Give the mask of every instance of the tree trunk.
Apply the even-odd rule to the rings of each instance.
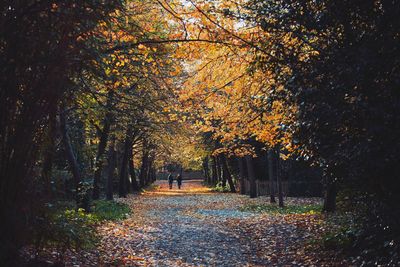
[[[152,167],[151,170],[150,174],[151,172],[151,183],[154,183],[156,180],[156,171],[154,167]],[[153,164],[154,166],[154,163]]]
[[[222,154],[218,156],[218,162],[220,166],[220,172],[222,184],[222,187],[225,188],[227,183],[227,177],[226,170],[224,165],[226,164],[224,154],[223,156]]]
[[[106,199],[109,200],[113,200],[113,187],[114,175],[116,160],[115,141],[115,137],[113,136],[110,143],[108,153],[108,167],[107,180],[107,184]]]
[[[42,172],[42,179],[44,183],[45,194],[47,198],[51,198],[52,189],[51,186],[52,171],[55,154],[55,150],[56,130],[57,125],[56,118],[56,114],[55,112],[49,115],[49,123],[48,130],[45,141],[45,147]]]
[[[101,178],[103,163],[103,156],[107,143],[111,125],[112,124],[113,116],[112,112],[113,100],[114,93],[113,90],[109,90],[107,97],[107,102],[106,106],[107,108],[107,112],[104,118],[103,123],[103,128],[101,132],[100,140],[96,157],[95,166],[95,170],[93,184],[93,199],[99,199],[100,195],[100,190],[99,185]]]
[[[335,212],[336,208],[336,200],[337,190],[337,186],[335,182],[332,182],[328,184],[327,187],[325,194],[324,202],[323,207],[323,211],[326,212]]]
[[[122,197],[126,197],[129,185],[128,176],[128,168],[129,152],[132,148],[132,136],[132,132],[129,126],[126,132],[125,140],[123,148],[123,152],[120,164],[121,164],[120,171],[119,177],[120,175],[119,184],[119,196]]]
[[[250,184],[250,192],[249,194],[250,198],[254,198],[257,197],[256,186],[256,180],[254,168],[253,160],[252,156],[248,155],[245,156],[248,173],[249,182]]]
[[[232,193],[236,193],[236,189],[233,181],[232,176],[229,170],[226,157],[225,155],[221,155],[221,159],[222,163],[223,172],[225,179],[228,183],[230,188],[230,190]]]
[[[153,169],[153,181],[154,183],[157,179],[156,175],[157,173],[156,169],[154,167]]]
[[[203,161],[203,169],[205,182],[209,185],[211,184],[211,178],[209,173],[208,160],[208,156],[206,156]]]
[[[283,195],[282,180],[281,174],[280,157],[280,153],[279,148],[276,152],[276,158],[275,156],[276,162],[276,175],[277,179],[278,195],[278,203],[279,207],[284,207]]]
[[[143,150],[142,162],[139,177],[140,187],[143,188],[145,186],[146,182],[146,175],[147,171],[148,157],[148,153],[144,147]]]
[[[125,155],[122,155],[122,158],[120,162],[119,179],[118,187],[118,191],[119,197],[126,197],[126,188],[127,164],[127,160],[125,159]],[[123,154],[125,154],[124,152]]]
[[[126,197],[127,190],[128,184],[128,165],[129,147],[132,146],[131,137],[130,139],[131,132],[128,127],[128,129],[126,132],[125,140],[122,155],[120,165],[121,163],[121,166],[119,176],[119,188],[118,193],[119,191],[119,197]]]
[[[151,158],[148,160],[148,164],[146,172],[146,177],[145,182],[146,180],[146,186],[150,184],[151,184],[152,180],[151,174],[152,175],[153,158]]]
[[[245,172],[243,158],[241,157],[239,157],[237,158],[239,170],[240,188],[240,194],[242,194],[244,195],[246,191],[245,184],[245,180],[246,176]]]
[[[136,178],[135,170],[134,166],[133,149],[132,143],[129,147],[129,156],[128,154],[129,161],[128,166],[129,164],[129,171],[131,179],[132,189],[133,192],[135,192],[139,191],[139,186],[137,181]]]
[[[221,165],[220,158],[219,156],[215,156],[216,161],[217,175],[217,183],[223,182],[222,181],[222,170]]]
[[[270,203],[276,203],[275,194],[275,185],[274,181],[277,180],[277,177],[275,177],[276,171],[273,169],[275,169],[274,158],[275,158],[274,151],[271,149],[270,148],[267,152],[268,171],[269,180],[270,196]]]
[[[67,159],[73,175],[74,186],[75,190],[75,197],[78,207],[82,208],[88,211],[90,210],[89,200],[87,196],[80,196],[78,195],[81,179],[81,173],[79,167],[72,145],[68,132],[65,116],[65,110],[60,111],[60,128],[63,139],[64,147]]]
[[[218,174],[217,170],[217,166],[216,157],[214,156],[212,156],[212,160],[211,164],[212,170],[211,184],[214,186],[216,185],[217,181]]]

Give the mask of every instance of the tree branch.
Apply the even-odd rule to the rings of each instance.
[[[114,47],[105,50],[104,53],[111,53],[115,51],[127,49],[136,47],[142,44],[142,45],[147,44],[153,44],[172,43],[176,43],[197,42],[201,42],[208,43],[221,44],[231,46],[235,44],[233,44],[218,40],[202,39],[165,39],[163,40],[145,40],[134,43],[129,43],[125,45],[118,45]]]

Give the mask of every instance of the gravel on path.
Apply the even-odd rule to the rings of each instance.
[[[132,217],[122,223],[114,223],[105,227],[103,242],[108,247],[118,246],[119,254],[105,255],[104,260],[108,262],[110,257],[116,259],[124,258],[129,260],[124,263],[129,266],[218,266],[224,267],[245,266],[307,266],[296,261],[296,252],[300,245],[298,241],[303,239],[303,233],[297,231],[296,227],[286,222],[278,215],[273,216],[249,212],[244,212],[239,210],[244,204],[253,201],[259,203],[267,199],[250,200],[247,196],[228,193],[213,193],[209,188],[202,186],[201,181],[184,181],[181,191],[173,187],[171,191],[165,181],[158,181],[153,189],[145,192],[140,195],[132,195],[127,198],[116,200],[129,204],[133,211]],[[262,227],[258,229],[258,222]],[[257,236],[261,230],[261,235]]]

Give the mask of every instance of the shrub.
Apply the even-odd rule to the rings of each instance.
[[[125,219],[131,211],[128,205],[111,201],[100,200],[93,202],[90,214],[81,208],[75,210],[75,205],[73,202],[63,201],[58,202],[54,205],[48,203],[41,211],[41,216],[37,216],[35,220],[31,223],[32,243],[36,251],[36,256],[40,256],[40,253],[46,248],[52,248],[52,250],[58,252],[58,259],[61,263],[66,250],[71,249],[77,250],[88,249],[95,247],[99,239],[96,231],[96,227],[101,221],[110,220],[116,220]]]
[[[210,191],[223,193],[230,192],[230,188],[229,185],[224,186],[223,187],[221,182],[220,181],[216,186],[211,189],[212,190]]]
[[[91,247],[95,245],[97,241],[96,233],[94,227],[99,221],[93,214],[87,213],[82,209],[75,210],[73,209],[68,209],[63,212],[56,214],[51,222],[54,231],[53,235],[49,239],[56,242],[54,243],[63,246],[61,247],[79,249]]]
[[[322,244],[325,249],[332,250],[342,249],[345,250],[350,249],[354,243],[355,238],[356,234],[356,229],[349,226],[345,227],[342,227],[333,231],[326,232],[322,237]]]
[[[128,205],[121,203],[120,203],[113,201],[99,200],[93,202],[92,210],[93,214],[97,219],[102,220],[119,220],[127,218],[130,213],[130,209]]]
[[[75,249],[77,250],[90,248],[95,246],[98,240],[96,233],[95,226],[99,221],[94,215],[86,213],[83,209],[77,209],[79,210],[61,208],[50,205],[48,205],[42,216],[38,216],[32,226],[33,238],[33,243],[38,255],[44,247],[53,247],[58,253],[61,262],[64,254],[67,249]]]

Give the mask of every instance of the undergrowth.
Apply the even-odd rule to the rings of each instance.
[[[223,186],[221,182],[220,181],[217,185],[211,188],[211,191],[216,192],[222,193],[226,193],[231,192],[230,189],[229,185],[228,184],[224,186]]]
[[[59,202],[55,204],[48,204],[44,207],[42,215],[36,217],[34,224],[32,224],[32,244],[36,252],[35,254],[38,258],[45,248],[54,248],[58,253],[59,261],[62,262],[63,256],[67,250],[72,249],[79,250],[92,248],[96,246],[99,240],[97,233],[96,228],[102,221],[112,221],[124,219],[129,215],[130,209],[128,205],[113,201],[99,200],[93,202],[91,208],[91,213],[87,212],[83,209],[74,209],[74,202]]]
[[[322,209],[322,205],[321,204],[299,205],[289,205],[282,207],[277,206],[279,205],[263,204],[249,204],[251,205],[246,205],[240,208],[241,211],[247,211],[260,213],[281,214],[297,214],[310,213],[308,214],[320,213]]]
[[[93,202],[92,213],[97,219],[102,220],[110,220],[112,221],[126,219],[129,215],[131,210],[130,209],[128,205],[121,203],[116,202],[114,201],[98,200]]]

